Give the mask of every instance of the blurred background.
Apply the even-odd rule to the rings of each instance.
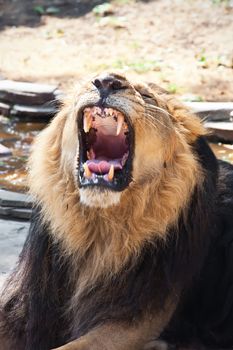
[[[0,0],[0,74],[11,79],[42,82],[59,84],[65,89],[88,74],[92,74],[107,69],[120,69],[131,75],[137,75],[141,78],[158,82],[169,91],[180,95],[193,94],[189,99],[213,101],[228,101],[233,100],[233,75],[232,71],[233,63],[233,0],[154,0],[150,1],[122,0],[115,0],[105,3],[99,0]]]
[[[232,162],[233,158],[232,148],[233,134],[231,107],[227,103],[233,101],[233,0],[153,0],[149,1],[131,0],[114,0],[107,2],[98,0],[0,0],[0,215],[5,219],[0,219],[0,278],[9,271],[16,258],[28,229],[31,202],[25,194],[27,187],[26,181],[27,159],[34,136],[44,127],[57,108],[57,101],[75,84],[104,70],[120,70],[128,76],[157,83],[186,102],[221,102],[221,111],[228,109],[224,116],[219,111],[217,120],[227,119],[227,124],[221,128],[228,135],[218,137],[212,146],[217,155],[223,159]],[[22,84],[16,85],[15,81],[34,83],[32,85]]]

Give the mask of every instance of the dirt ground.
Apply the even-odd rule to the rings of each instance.
[[[156,0],[152,1],[120,0],[114,0],[110,4],[99,7],[95,6],[105,1],[93,0],[43,0],[0,0],[0,76],[17,80],[46,82],[59,84],[65,90],[81,79],[104,70],[121,70],[131,76],[135,76],[141,79],[157,82],[171,92],[183,96],[188,100],[227,101],[233,101],[233,0]]]

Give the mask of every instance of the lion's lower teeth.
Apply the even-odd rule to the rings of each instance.
[[[114,166],[113,163],[110,167],[110,168],[107,174],[103,174],[104,179],[107,181],[108,181],[112,182],[114,177],[115,169],[114,170]],[[97,174],[91,172],[87,163],[84,163],[83,165],[84,173],[84,177],[88,179],[92,178],[92,177],[97,175]],[[100,176],[102,175],[100,174],[98,175]]]
[[[115,166],[111,165],[108,175],[108,180],[111,181],[113,180],[114,174],[114,167]]]
[[[84,175],[87,179],[88,178],[92,177],[92,174],[90,170],[89,169],[88,165],[86,163],[83,165],[84,171]]]

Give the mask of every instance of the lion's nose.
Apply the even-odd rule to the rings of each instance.
[[[98,77],[93,81],[93,85],[98,89],[101,95],[106,95],[115,90],[118,90],[122,88],[123,87],[122,82],[114,77],[109,76],[106,76],[102,77]]]

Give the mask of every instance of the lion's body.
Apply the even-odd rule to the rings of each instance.
[[[180,122],[180,126],[171,131],[163,158],[163,167],[149,172],[149,165],[144,161],[143,166],[147,171],[143,181],[138,166],[134,165],[132,185],[122,193],[120,203],[107,208],[89,207],[81,204],[69,168],[70,161],[73,150],[70,144],[77,142],[67,128],[75,125],[71,119],[68,125],[67,110],[58,116],[38,140],[31,163],[31,189],[37,200],[29,235],[22,252],[18,266],[8,282],[0,311],[0,333],[5,344],[0,350],[47,350],[67,344],[63,349],[124,350],[141,350],[147,342],[159,337],[169,343],[192,346],[196,349],[233,349],[233,167],[223,162],[218,162],[204,139],[201,124],[180,107],[175,107],[156,95],[162,108],[164,103],[175,120]],[[140,132],[135,121],[135,162],[140,161]],[[150,139],[148,145],[148,157],[153,158],[153,145],[156,140]]]

